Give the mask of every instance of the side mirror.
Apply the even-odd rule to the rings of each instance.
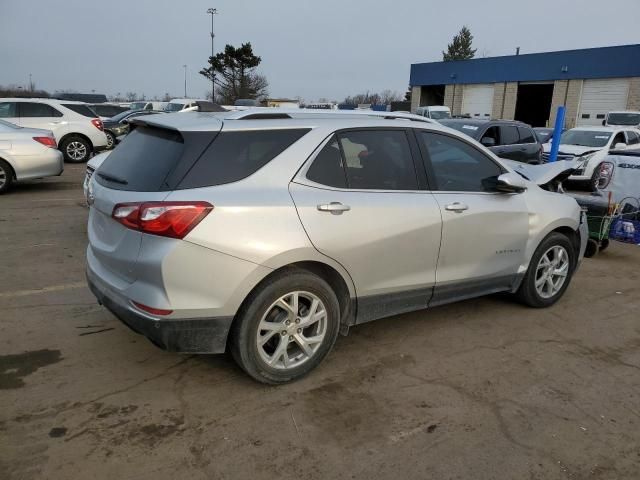
[[[606,126],[606,120],[602,120],[602,126]]]
[[[489,191],[504,193],[523,193],[527,188],[525,180],[521,176],[516,173],[509,172],[500,175],[500,176],[487,179],[483,181],[485,188]]]
[[[481,144],[488,148],[490,147],[494,147],[496,144],[496,142],[494,138],[490,137],[483,137],[481,140]]]
[[[627,144],[620,142],[615,144],[613,149],[616,150],[624,150],[627,148]]]

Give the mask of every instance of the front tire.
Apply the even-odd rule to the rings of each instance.
[[[4,193],[9,190],[13,181],[13,171],[10,165],[4,160],[0,159],[0,194]]]
[[[234,322],[230,338],[230,350],[235,360],[244,371],[259,382],[270,384],[280,384],[299,379],[315,368],[331,350],[338,335],[340,320],[340,310],[337,298],[331,287],[322,278],[303,270],[288,270],[277,274],[260,287],[245,301]]]
[[[569,285],[576,263],[576,253],[570,240],[564,235],[554,231],[546,237],[536,249],[522,283],[516,295],[521,302],[531,307],[538,308],[550,307],[562,297]]]
[[[60,150],[62,151],[65,161],[71,163],[83,163],[88,161],[92,150],[91,145],[87,140],[82,137],[74,135],[65,139],[60,146]]]

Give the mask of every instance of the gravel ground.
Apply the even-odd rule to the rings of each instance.
[[[169,479],[300,478],[489,479],[640,479],[640,295],[637,290],[640,267],[640,248],[614,243],[607,252],[584,262],[562,302],[547,310],[529,310],[500,295],[399,316],[354,328],[347,337],[340,337],[334,351],[314,373],[294,384],[277,387],[258,385],[241,372],[227,356],[186,356],[161,351],[125,327],[95,301],[83,282],[87,211],[83,204],[81,185],[84,165],[68,165],[63,177],[19,185],[0,200],[0,479]]]

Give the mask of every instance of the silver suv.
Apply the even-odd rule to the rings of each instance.
[[[137,127],[99,166],[88,184],[89,215],[87,261],[88,284],[100,302],[126,324],[166,350],[195,353],[220,353],[229,349],[240,366],[255,379],[267,383],[281,383],[297,379],[317,366],[332,348],[339,332],[346,333],[350,326],[398,314],[501,291],[511,292],[530,307],[549,307],[563,295],[583,255],[588,232],[575,199],[540,189],[469,137],[436,124],[417,121],[417,117],[396,118],[332,113],[297,114],[238,112],[234,114],[198,113],[154,115],[136,119]]]

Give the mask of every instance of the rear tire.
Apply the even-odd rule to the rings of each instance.
[[[63,154],[65,162],[74,163],[82,163],[88,161],[92,150],[91,144],[85,139],[79,136],[73,135],[65,139],[59,147]]]
[[[113,149],[116,145],[116,139],[114,135],[110,132],[105,130],[105,134],[107,138],[107,149],[109,150]]]
[[[243,370],[257,381],[269,384],[280,384],[299,379],[315,368],[331,350],[337,338],[340,322],[340,310],[337,298],[331,287],[322,278],[303,270],[291,269],[280,272],[270,278],[247,298],[237,315],[230,335],[229,346],[234,359]]]
[[[520,287],[516,294],[517,298],[523,303],[533,308],[543,308],[551,306],[562,297],[570,283],[576,263],[576,254],[571,241],[563,234],[556,232],[552,232],[539,245],[531,259],[529,267]]]
[[[14,175],[13,170],[9,164],[5,160],[0,159],[0,194],[4,193],[9,190],[13,182]]]

